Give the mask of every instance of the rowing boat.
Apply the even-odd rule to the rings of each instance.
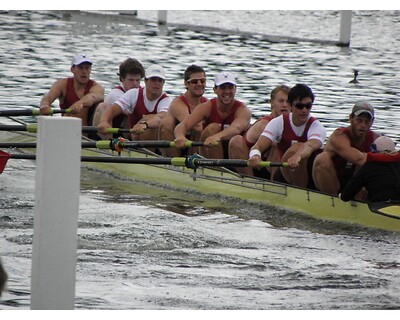
[[[345,202],[336,197],[319,192],[296,187],[255,177],[244,177],[230,170],[224,168],[206,167],[188,168],[183,166],[143,164],[139,163],[135,164],[106,162],[84,162],[82,166],[106,172],[112,175],[131,179],[137,182],[144,182],[185,192],[195,192],[215,198],[220,196],[243,200],[250,206],[256,204],[261,204],[287,210],[300,214],[304,214],[328,224],[332,222],[344,223],[354,227],[363,227],[400,232],[400,220],[396,216],[380,214],[371,210],[367,203],[355,201]],[[31,141],[35,140],[35,134],[16,132],[2,132],[0,141]],[[144,157],[154,159],[161,157],[148,151],[134,149],[130,150],[125,149],[119,157],[125,157],[142,159]],[[104,156],[105,153],[113,157],[118,156],[115,152],[84,148],[82,148],[82,155],[91,156]]]

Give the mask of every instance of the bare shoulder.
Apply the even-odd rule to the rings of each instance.
[[[52,86],[53,87],[54,87],[58,88],[63,89],[67,87],[67,78],[62,78],[64,79],[59,79],[55,81],[54,82]]]
[[[244,103],[242,102],[240,106],[236,111],[238,115],[243,114],[243,115],[250,116],[251,118],[252,113],[251,109]]]
[[[342,131],[339,129],[335,129],[332,133],[329,138],[329,140],[335,140],[339,139],[340,140],[344,138],[345,139],[349,140],[347,135]]]
[[[53,83],[47,95],[51,97],[53,99],[64,96],[66,92],[67,88],[67,78],[62,78],[64,79],[59,79],[53,82]]]
[[[169,107],[168,109],[168,113],[175,117],[175,118],[180,114],[184,113],[189,114],[188,108],[184,102],[178,97],[175,97],[171,102]]]
[[[99,83],[93,80],[93,85],[90,90],[104,90],[103,86]]]
[[[335,129],[329,137],[327,141],[325,149],[330,150],[335,150],[340,149],[347,146],[350,146],[350,140],[346,134],[342,131],[338,129]]]
[[[181,108],[187,105],[178,97],[175,97],[171,102],[170,106],[169,108],[173,107],[174,108]]]
[[[93,86],[98,86],[103,87],[100,83],[94,80],[93,81]]]

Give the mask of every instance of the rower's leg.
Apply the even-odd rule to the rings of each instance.
[[[247,145],[243,136],[239,135],[237,135],[230,139],[229,144],[229,158],[232,159],[241,159],[248,160],[249,156],[249,150]],[[250,167],[235,167],[236,171],[239,173],[250,176],[253,176],[253,169]]]
[[[104,112],[109,108],[110,108],[110,105],[104,102],[103,102],[99,104],[95,111],[93,116],[92,125],[97,127],[97,126],[100,122],[100,120]],[[103,140],[107,140],[112,139],[112,134],[105,134],[97,133],[98,136]]]
[[[307,165],[308,157],[300,161],[299,165],[296,169],[286,168],[281,168],[282,175],[288,183],[296,186],[303,187],[303,188],[307,187],[308,179]],[[285,153],[282,158],[282,162],[285,162],[296,153],[298,149],[302,147],[303,143],[299,142],[292,145]]]
[[[174,139],[174,129],[176,125],[176,121],[174,117],[167,115],[161,121],[158,131],[158,139],[161,140],[173,141]],[[180,157],[181,153],[180,149],[178,148],[160,148],[161,153],[165,157]]]
[[[204,147],[200,148],[200,151],[201,155],[207,158],[212,159],[224,159],[224,152],[222,144],[223,144],[221,140],[221,143],[217,146],[208,147]],[[211,123],[205,128],[204,129],[201,135],[201,141],[204,142],[207,138],[216,134],[221,131],[220,125],[217,123]]]
[[[315,158],[312,171],[313,180],[318,190],[335,195],[339,195],[338,194],[340,188],[340,184],[336,172],[332,159],[327,152],[322,152]]]

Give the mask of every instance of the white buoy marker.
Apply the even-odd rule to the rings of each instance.
[[[81,119],[69,117],[38,117],[38,126],[35,191],[34,225],[31,282],[31,309],[38,310],[61,310],[74,309],[78,219],[80,186],[81,127]]]

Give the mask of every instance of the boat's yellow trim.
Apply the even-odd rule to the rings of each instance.
[[[85,163],[81,165],[106,171],[119,176],[131,178],[137,181],[149,181],[176,189],[189,190],[207,195],[219,195],[246,200],[250,203],[261,203],[304,213],[314,218],[325,221],[342,222],[367,227],[400,232],[400,220],[372,212],[367,204],[359,202],[344,202],[335,197],[320,193],[256,178],[239,178],[237,174],[224,170],[219,170],[208,168],[189,169],[185,167],[177,167],[165,165],[124,164],[118,163]],[[13,132],[7,132],[1,137],[1,141],[32,141],[31,137]],[[124,151],[123,156],[143,158],[144,154],[134,151]],[[104,153],[91,149],[81,151],[83,155],[93,155],[97,154],[104,155]],[[399,214],[399,207],[388,207],[390,214]]]

